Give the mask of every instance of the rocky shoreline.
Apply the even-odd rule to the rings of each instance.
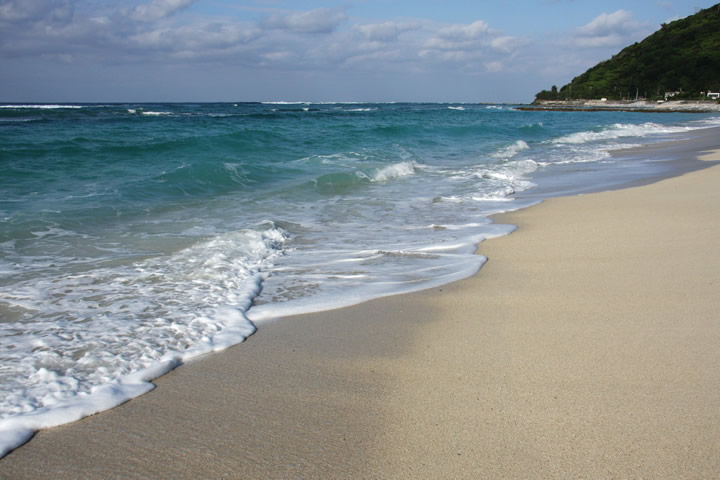
[[[660,113],[665,112],[704,113],[720,112],[720,103],[713,101],[679,101],[655,102],[642,100],[634,101],[613,101],[591,100],[572,100],[570,101],[537,101],[527,106],[517,107],[518,110],[531,111],[623,111]]]

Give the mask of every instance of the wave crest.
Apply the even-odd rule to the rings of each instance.
[[[640,124],[625,124],[617,123],[597,131],[582,131],[560,137],[552,140],[551,143],[556,144],[581,144],[626,137],[643,137],[655,134],[662,134],[683,132],[689,129],[686,127],[675,127],[662,125],[650,122]]]
[[[407,161],[387,166],[380,169],[371,177],[371,181],[376,182],[386,182],[394,179],[416,174],[416,167],[415,162]]]
[[[521,140],[517,140],[516,142],[499,150],[490,156],[494,158],[505,159],[509,159],[514,157],[522,151],[530,149],[530,147],[525,141]]]

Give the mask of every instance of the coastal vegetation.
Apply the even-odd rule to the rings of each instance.
[[[716,97],[709,92],[720,92],[720,3],[688,17],[665,24],[657,31],[643,40],[627,47],[611,58],[594,66],[559,89],[555,86],[536,95],[536,101],[554,101],[588,99],[629,100],[643,99],[654,100],[704,100]]]

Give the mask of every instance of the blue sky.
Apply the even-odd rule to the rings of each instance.
[[[459,102],[531,102],[538,90],[563,85],[591,66],[657,30],[662,23],[681,18],[713,5],[712,1],[690,0],[640,1],[538,0],[471,1],[449,0],[351,0],[346,2],[315,0],[0,0],[0,101],[13,102],[286,101],[436,101]]]

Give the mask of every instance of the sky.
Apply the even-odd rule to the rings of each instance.
[[[660,25],[692,14],[718,1],[688,0],[593,1],[589,0],[359,0],[337,1],[317,0],[0,0],[0,102],[193,102],[235,101],[477,102],[529,103],[540,90],[563,85],[590,67],[659,29]]]

